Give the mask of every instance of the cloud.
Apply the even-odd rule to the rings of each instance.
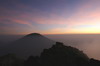
[[[74,13],[67,11],[67,7],[66,9],[65,7],[63,11],[62,9],[60,13],[56,13],[57,11],[58,10],[54,9],[50,12],[36,8],[33,8],[27,5],[20,3],[16,2],[18,3],[13,2],[15,3],[14,9],[10,8],[6,8],[5,6],[1,8],[0,9],[1,10],[2,10],[0,13],[1,17],[0,15],[0,23],[6,24],[10,24],[9,25],[13,23],[17,24],[26,25],[30,27],[31,28],[38,28],[33,24],[43,25],[47,25],[53,27],[50,25],[55,25],[55,27],[56,28],[52,28],[48,31],[51,33],[53,33],[50,31],[57,31],[59,33],[69,33],[67,32],[66,31],[66,29],[69,29],[70,33],[69,31],[70,34],[71,32],[74,33],[79,31],[77,30],[84,30],[81,32],[86,31],[83,29],[87,29],[84,27],[82,28],[78,27],[80,28],[76,28],[74,27],[85,25],[94,25],[94,27],[98,24],[100,24],[100,12],[99,14],[100,10],[99,5],[100,1],[87,1],[87,4],[86,2],[81,4],[80,6],[76,7],[75,6],[76,10]],[[67,26],[66,28],[58,27],[56,27],[58,25]],[[86,28],[89,30],[91,28]],[[94,30],[97,28],[92,29]],[[42,25],[41,28],[43,28]]]

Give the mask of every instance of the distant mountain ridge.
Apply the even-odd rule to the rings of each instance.
[[[27,35],[25,36],[43,36],[41,34],[37,33],[31,33]]]
[[[40,55],[40,54],[43,50],[45,48],[49,48],[56,42],[52,40],[47,38],[44,36],[38,33],[33,33],[29,34],[13,42],[6,46],[7,51],[6,49],[5,53],[14,53],[18,56],[24,58],[26,58],[31,55],[36,56],[36,55]]]

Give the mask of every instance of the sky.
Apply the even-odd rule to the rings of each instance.
[[[49,34],[85,34],[89,33],[96,34],[100,33],[100,0],[0,0],[0,34],[7,35],[12,35],[12,34],[16,35],[23,34],[34,33]]]

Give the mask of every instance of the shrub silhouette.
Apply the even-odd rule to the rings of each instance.
[[[38,60],[39,60],[39,57],[30,56],[26,61],[25,60],[24,66],[40,66],[40,64]]]
[[[96,60],[92,58],[91,60],[90,58],[90,66],[100,66],[100,61],[98,60]]]
[[[0,58],[0,66],[23,66],[23,60],[22,60],[18,58],[17,58],[15,54],[8,54],[6,55],[5,55],[1,57]]]

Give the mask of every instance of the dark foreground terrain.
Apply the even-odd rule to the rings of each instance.
[[[0,57],[0,66],[100,66],[100,61],[93,59],[88,58],[88,56],[86,55],[81,51],[73,47],[69,46],[66,46],[62,44],[64,43],[56,42],[56,44],[52,46],[52,47],[48,49],[44,49],[40,56],[31,56],[25,60],[23,59],[18,58],[15,54],[8,54]]]

